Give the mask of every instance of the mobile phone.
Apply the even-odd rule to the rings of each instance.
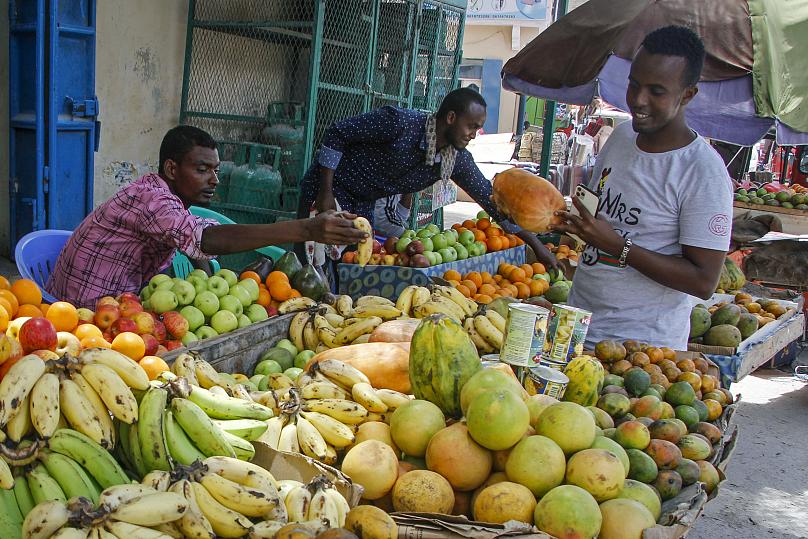
[[[588,212],[596,218],[599,202],[599,197],[595,192],[583,185],[577,185],[574,196],[580,201]],[[570,213],[576,216],[580,216],[580,213],[574,203],[571,208]],[[580,243],[585,243],[584,241],[574,234],[567,234]]]

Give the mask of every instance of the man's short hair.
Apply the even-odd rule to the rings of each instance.
[[[458,115],[461,115],[469,110],[470,106],[475,103],[485,108],[487,105],[483,97],[477,92],[469,88],[459,88],[448,93],[443,100],[436,114],[437,118],[445,118],[451,110]]]
[[[705,47],[700,37],[690,29],[682,26],[673,25],[660,28],[648,34],[641,45],[648,53],[653,54],[683,57],[686,61],[686,66],[683,83],[687,86],[695,86],[700,78],[705,58]]]
[[[217,144],[210,134],[203,130],[193,126],[187,125],[180,125],[169,130],[165,135],[161,143],[159,154],[159,167],[158,172],[162,174],[164,171],[164,164],[166,160],[170,159],[179,164],[185,156],[192,150],[194,146],[199,146],[212,149],[217,149]]]

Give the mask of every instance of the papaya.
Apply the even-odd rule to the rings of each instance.
[[[462,415],[460,394],[463,386],[482,367],[476,347],[459,322],[443,314],[433,314],[423,319],[413,336],[410,349],[409,374],[412,389],[416,398],[430,401],[441,409],[446,416],[458,418]]]
[[[575,358],[567,364],[563,372],[570,378],[562,400],[576,403],[582,406],[592,406],[596,404],[603,385],[605,374],[602,364],[593,357],[584,355]]]
[[[756,332],[759,327],[759,323],[757,317],[751,313],[742,313],[739,321],[736,325],[740,332],[742,339],[746,339]]]
[[[492,199],[496,207],[521,227],[535,233],[542,233],[548,231],[554,225],[559,223],[560,219],[555,213],[560,210],[566,210],[566,205],[563,195],[547,180],[522,169],[514,167],[506,170],[495,175],[492,190]]]
[[[728,279],[728,290],[740,290],[746,283],[746,278],[742,271],[732,259],[727,257],[724,262],[724,266]]]
[[[281,256],[275,264],[275,270],[283,272],[290,280],[294,277],[296,273],[302,269],[302,265],[295,253],[291,251],[287,251],[284,255]]]
[[[711,325],[711,316],[708,310],[697,306],[692,309],[690,317],[690,329],[689,338],[695,338],[700,337],[710,329]]]
[[[319,301],[328,290],[328,286],[325,280],[315,268],[308,263],[305,267],[295,273],[291,280],[292,287],[298,291],[304,296]]]
[[[711,326],[713,327],[726,324],[734,326],[740,320],[741,310],[740,306],[733,304],[727,304],[722,306],[713,313],[711,319]]]
[[[743,339],[740,331],[736,326],[728,324],[720,324],[710,328],[704,336],[704,344],[709,345],[735,348],[740,344]]]

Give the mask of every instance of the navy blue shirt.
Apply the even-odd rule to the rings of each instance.
[[[386,106],[366,113],[337,122],[325,134],[317,160],[306,173],[301,183],[302,201],[308,208],[315,201],[319,186],[319,167],[323,166],[334,170],[333,192],[342,209],[366,217],[372,224],[375,200],[392,195],[418,192],[432,185],[440,179],[440,153],[432,166],[426,164],[426,146],[425,127],[428,114],[422,112]],[[475,163],[471,154],[465,150],[458,150],[451,178],[510,233],[521,229],[507,221],[490,200],[492,189],[490,181],[485,178]]]

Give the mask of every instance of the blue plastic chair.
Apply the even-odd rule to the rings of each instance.
[[[61,230],[42,230],[29,233],[19,240],[15,249],[15,259],[18,271],[22,277],[36,282],[42,291],[43,302],[52,303],[60,301],[46,292],[44,287],[55,265],[57,259],[62,249],[71,235],[73,231]]]

